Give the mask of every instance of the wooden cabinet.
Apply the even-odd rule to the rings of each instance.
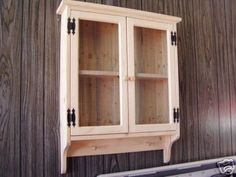
[[[180,18],[147,12],[109,6],[74,1],[64,0],[60,5],[57,13],[61,15],[60,97],[60,121],[61,143],[61,172],[66,173],[66,157],[129,152],[163,149],[164,155],[164,162],[169,162],[171,146],[179,137],[178,69],[176,39],[176,24],[182,20]]]

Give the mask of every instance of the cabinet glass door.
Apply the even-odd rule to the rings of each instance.
[[[71,17],[75,18],[77,29],[74,36],[71,36],[71,78],[73,78],[71,81],[71,100],[72,106],[70,106],[76,110],[77,120],[75,128],[72,128],[72,134],[79,135],[113,133],[128,132],[127,117],[127,82],[125,82],[123,78],[127,75],[126,66],[126,34],[125,18],[121,17],[100,14],[96,14],[76,11],[72,13]]]
[[[173,97],[175,87],[171,81],[171,72],[174,72],[174,66],[171,65],[170,53],[174,51],[170,46],[170,33],[173,26],[168,24],[152,22],[128,18],[127,26],[128,46],[128,62],[129,90],[129,104],[130,112],[129,116],[130,124],[130,131],[134,132],[157,131],[172,130],[176,128],[172,123]]]

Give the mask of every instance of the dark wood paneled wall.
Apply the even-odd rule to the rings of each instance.
[[[59,148],[59,119],[58,115],[59,65],[60,17],[54,14],[61,0],[0,0],[0,177],[60,177]],[[143,10],[178,16],[184,19],[178,26],[178,40],[181,118],[181,139],[173,146],[171,163],[186,162],[236,154],[236,114],[236,0],[89,0],[92,2]],[[158,151],[130,153],[123,154],[85,157],[68,159],[68,172],[67,177],[93,177],[98,174],[158,166],[162,165],[162,152]]]

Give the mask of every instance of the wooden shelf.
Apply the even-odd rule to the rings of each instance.
[[[119,77],[119,72],[109,71],[104,71],[88,70],[80,70],[79,73],[82,77],[82,75],[85,76],[93,76],[108,77]]]
[[[171,147],[174,141],[176,141],[179,137],[179,123],[173,125],[177,127],[175,131],[171,131],[147,133],[138,133],[120,134],[106,135],[80,136],[71,136],[71,143],[67,153],[67,157],[73,157],[93,155],[108,154],[112,154],[132,152],[146,151],[155,150],[163,150],[163,155],[164,163],[169,162],[171,153]],[[122,147],[120,146],[122,143]]]
[[[127,133],[113,134],[95,135],[89,135],[75,136],[71,136],[71,141],[86,140],[91,140],[108,139],[126,138],[144,137],[162,136],[174,136],[176,134],[176,130],[172,131],[162,131],[158,132],[158,131],[153,132],[149,132],[133,133]],[[178,124],[174,125],[172,126],[178,126]]]
[[[167,75],[163,74],[156,74],[142,73],[137,73],[136,76],[137,79],[164,79],[162,80],[168,79]]]

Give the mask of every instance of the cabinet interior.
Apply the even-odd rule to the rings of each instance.
[[[166,31],[154,29],[135,26],[134,27],[134,50],[135,66],[136,74],[142,74],[140,73],[151,74],[160,74],[166,77],[167,77],[167,52]]]
[[[84,20],[79,20],[79,71],[79,119],[79,126],[92,126],[115,125],[120,125],[120,105],[119,82],[119,56],[118,33],[118,24]]]
[[[119,72],[119,51],[118,28],[118,24],[109,23],[93,21],[83,20],[79,20],[79,70],[99,71],[104,72],[102,71],[106,71]]]
[[[135,94],[136,102],[135,100],[136,110],[136,120],[135,124],[156,124],[169,123],[168,106],[168,84],[166,79],[162,80],[156,80],[140,79],[136,81],[135,90],[136,96]]]
[[[135,124],[156,124],[169,123],[168,106],[168,80],[167,73],[168,69],[167,64],[167,50],[166,31],[142,27],[134,26],[134,49],[135,71],[136,78],[135,89],[135,101],[136,111]]]
[[[115,78],[111,77],[80,76],[79,93],[79,126],[91,126],[114,125],[120,125],[120,111],[119,80],[116,76]]]

